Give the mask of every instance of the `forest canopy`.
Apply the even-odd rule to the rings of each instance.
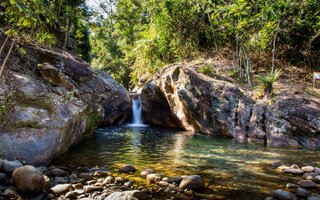
[[[63,0],[10,0],[0,3],[0,17],[1,31],[14,37],[22,37],[34,41],[51,45],[59,45],[66,49],[72,49],[93,66],[108,72],[119,82],[128,88],[146,81],[160,68],[167,64],[179,61],[195,59],[201,55],[216,56],[228,55],[236,67],[235,73],[250,85],[250,74],[253,68],[264,68],[275,71],[275,62],[280,61],[293,65],[313,69],[320,69],[320,5],[318,0],[257,0],[253,1],[237,0],[228,1],[222,0],[95,0],[97,7],[90,7],[85,0],[75,0],[71,1]],[[270,58],[267,62],[260,62],[262,56]]]

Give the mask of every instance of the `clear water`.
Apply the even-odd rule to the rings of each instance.
[[[268,193],[275,189],[284,188],[286,183],[290,182],[297,183],[297,177],[287,174],[283,174],[275,171],[271,165],[274,162],[280,161],[287,164],[291,164],[320,166],[320,152],[299,149],[277,148],[273,148],[265,147],[260,144],[254,144],[240,143],[235,140],[210,136],[194,134],[179,131],[158,129],[150,127],[143,128],[125,127],[110,127],[97,129],[93,137],[73,147],[67,152],[56,159],[52,164],[66,166],[80,166],[84,167],[105,166],[111,170],[115,170],[124,164],[133,164],[139,171],[148,168],[154,169],[158,173],[164,174],[168,176],[184,175],[189,174],[199,174],[205,179],[206,189],[202,192],[207,195],[211,199],[219,198],[232,199],[264,199]],[[142,183],[147,182],[137,173],[132,176]]]

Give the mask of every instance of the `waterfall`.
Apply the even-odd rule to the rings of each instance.
[[[147,125],[143,124],[142,117],[142,108],[141,97],[138,95],[132,95],[132,110],[133,116],[132,123],[128,125],[131,126],[143,127]]]

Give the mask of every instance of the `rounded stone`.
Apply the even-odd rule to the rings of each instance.
[[[51,170],[50,173],[51,176],[67,176],[68,174],[68,172],[59,168],[55,168]]]
[[[303,188],[308,189],[316,188],[317,186],[318,185],[314,182],[310,180],[302,180],[298,182],[299,187]]]
[[[314,171],[314,167],[312,166],[305,166],[300,169],[303,170],[305,172],[306,172],[310,173]]]
[[[294,200],[295,198],[295,196],[289,192],[279,189],[274,191],[273,191],[271,195],[273,196],[271,197],[273,197],[280,200]]]
[[[162,175],[158,174],[148,174],[147,177],[147,181],[150,183],[155,183],[161,181],[162,177]]]
[[[151,169],[146,169],[141,172],[141,176],[148,176],[146,175],[151,174],[155,173],[155,171]]]
[[[179,186],[179,188],[193,190],[202,188],[204,185],[202,178],[198,175],[193,175],[191,176],[187,176],[183,177],[183,178]]]
[[[119,172],[129,174],[130,173],[134,173],[136,171],[135,167],[134,167],[131,165],[127,165],[119,169]]]
[[[35,167],[28,165],[26,166],[20,167],[16,169],[13,171],[12,180],[15,186],[18,190],[20,193],[27,194],[36,194],[42,192],[42,191],[45,187],[45,180],[42,174]]]

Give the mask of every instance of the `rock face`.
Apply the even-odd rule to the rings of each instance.
[[[99,123],[109,124],[118,123],[124,121],[126,117],[126,112],[130,110],[131,103],[130,98],[126,90],[112,79],[108,74],[91,69],[89,65],[80,59],[67,52],[63,53],[60,49],[44,49],[33,46],[23,46],[27,53],[24,56],[15,51],[11,55],[6,69],[3,76],[0,80],[0,107],[2,108],[0,116],[0,156],[9,160],[24,160],[30,164],[46,164],[51,161],[54,157],[64,152],[73,145],[90,135]],[[0,34],[0,43],[3,43],[4,37]],[[10,44],[7,44],[4,51],[8,50]]]
[[[143,118],[146,123],[163,126],[175,127],[207,134],[224,135],[222,136],[262,141],[263,143],[278,146],[278,145],[289,146],[305,146],[315,148],[320,148],[320,100],[313,98],[300,95],[284,96],[278,96],[273,104],[256,101],[250,97],[249,92],[223,77],[216,75],[213,78],[197,72],[198,67],[185,65],[174,65],[163,69],[148,83],[144,87],[141,94]]]
[[[42,192],[42,191],[45,187],[45,180],[43,176],[35,167],[27,165],[27,166],[20,167],[16,169],[13,173],[12,178],[12,180],[14,184],[20,193],[27,194],[36,194]]]

